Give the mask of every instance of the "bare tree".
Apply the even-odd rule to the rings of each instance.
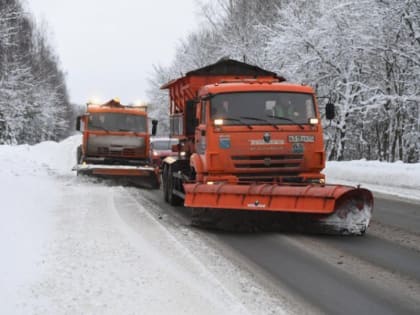
[[[163,72],[166,77],[174,78],[191,69],[211,63],[225,56],[257,65],[279,73],[293,81],[312,85],[317,91],[321,108],[328,101],[333,101],[337,106],[337,118],[325,127],[326,146],[328,157],[336,160],[365,158],[392,161],[418,162],[420,158],[419,102],[420,98],[420,0],[387,1],[373,0],[352,1],[348,0],[287,1],[283,0],[254,1],[240,0],[218,0],[200,5],[203,21],[200,29],[180,42],[177,53],[171,66],[165,69],[160,67],[150,82],[160,81]]]

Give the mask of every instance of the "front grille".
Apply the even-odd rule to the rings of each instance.
[[[92,135],[88,138],[87,149],[87,156],[94,156],[116,158],[122,157],[125,158],[133,158],[144,157],[146,152],[145,151],[146,146],[144,137],[130,136],[104,135],[98,136]]]
[[[232,156],[232,160],[235,168],[240,169],[288,169],[299,168],[303,161],[303,155],[263,155],[261,156]]]
[[[238,177],[239,182],[259,182],[264,183],[262,182],[269,183],[275,182],[290,183],[301,183],[303,182],[303,178],[298,176],[298,174],[290,174],[278,173],[276,174],[272,173],[264,174],[266,175],[259,173],[239,173],[241,174],[237,174],[237,179]]]
[[[97,150],[98,155],[102,155],[114,157],[132,157],[139,156],[144,154],[144,150],[141,148],[131,148],[117,149],[105,147],[98,147]]]

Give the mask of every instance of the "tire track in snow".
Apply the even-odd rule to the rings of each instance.
[[[407,309],[420,311],[420,305],[417,304],[420,299],[420,282],[410,275],[403,272],[390,263],[383,265],[379,264],[373,259],[357,252],[357,246],[351,250],[345,244],[347,240],[343,238],[336,239],[327,237],[299,236],[286,236],[287,240],[296,247],[306,252],[310,255],[322,261],[326,264],[347,274],[361,282],[377,288],[378,292],[382,291],[384,295],[390,296],[394,300],[401,301],[401,305],[406,305]],[[375,238],[371,241],[377,245],[383,241]],[[368,244],[366,247],[360,248],[360,251],[372,248],[372,244]],[[357,238],[362,242],[368,236]],[[387,246],[391,246],[386,240]],[[406,253],[410,254],[410,250]]]
[[[279,239],[279,244],[267,248],[267,252],[275,253],[285,248],[290,251],[292,255],[310,260],[317,261],[318,265],[313,267],[315,271],[319,269],[323,275],[335,274],[349,281],[342,283],[344,287],[348,286],[347,291],[356,293],[359,288],[369,296],[362,305],[376,305],[376,310],[385,309],[390,301],[390,310],[404,310],[408,313],[420,313],[420,307],[417,303],[420,299],[420,283],[417,275],[415,263],[409,264],[417,257],[419,245],[417,234],[396,227],[388,226],[374,220],[365,237],[358,238],[334,237],[327,237],[298,235],[272,234],[273,239]],[[259,245],[257,238],[265,239],[260,233],[245,235],[251,242],[244,241],[241,235],[231,235],[244,246],[250,246],[254,243],[254,250],[265,245],[262,240]],[[218,239],[219,243],[232,244],[228,240],[230,236],[218,233],[202,231],[202,233]],[[253,256],[252,250],[245,250],[244,260],[254,258],[258,261],[263,261]],[[347,248],[346,244],[350,242],[360,242],[353,247]],[[241,252],[233,243],[230,252]],[[256,263],[257,269],[266,270],[262,266]],[[369,297],[370,296],[377,302],[369,303]],[[329,290],[328,281],[324,289]],[[306,299],[306,295],[300,295],[301,299]],[[288,286],[280,281],[280,286]],[[376,253],[377,247],[383,248]],[[165,212],[162,208],[157,213]],[[382,257],[382,262],[375,256]],[[299,272],[297,265],[294,272]],[[394,253],[396,257],[388,257]],[[359,298],[363,299],[363,297],[355,293]],[[305,252],[307,256],[299,254]],[[398,263],[401,258],[403,264]],[[354,306],[358,303],[356,298]],[[352,310],[348,308],[347,313]],[[166,212],[175,210],[170,209]]]
[[[32,292],[34,302],[26,307],[33,314],[177,314],[203,314],[208,315],[224,313],[227,309],[231,314],[248,314],[240,304],[226,296],[226,292],[211,292],[212,286],[188,274],[187,267],[182,266],[182,256],[176,263],[164,255],[149,244],[147,239],[136,233],[122,221],[116,205],[138,213],[139,205],[130,198],[122,188],[105,186],[87,181],[73,179],[66,183],[57,182],[56,187],[61,193],[59,205],[53,210],[54,222],[54,231],[45,258],[46,277],[33,285]],[[172,247],[165,238],[159,238],[159,245]],[[144,220],[143,232],[151,221]],[[201,280],[209,280],[201,275]],[[153,225],[152,229],[159,230]]]
[[[218,312],[229,310],[229,314],[250,314],[242,303],[223,286],[213,274],[209,272],[205,265],[198,261],[190,251],[162,224],[150,214],[146,208],[151,208],[151,204],[146,205],[141,203],[136,199],[124,188],[118,187],[119,193],[114,195],[113,199],[115,211],[119,215],[125,225],[131,226],[131,230],[127,230],[123,225],[121,229],[133,243],[141,239],[144,241],[140,248],[149,247],[154,259],[157,265],[164,261],[164,265],[165,271],[182,283],[190,288],[192,292],[196,292],[196,297],[208,300],[208,305],[217,306]],[[168,260],[171,264],[165,264]]]
[[[244,266],[244,261],[237,262],[242,258],[234,257],[210,237],[209,239],[207,233],[188,226],[183,223],[180,217],[174,218],[175,214],[171,206],[167,205],[169,209],[164,209],[155,200],[160,191],[149,191],[130,189],[126,190],[147,213],[152,220],[160,225],[160,228],[170,235],[169,237],[174,240],[187,252],[190,259],[204,268],[206,273],[215,279],[216,283],[215,289],[220,290],[224,290],[245,306],[248,311],[253,314],[302,314],[303,309],[302,305],[293,299],[283,291],[273,287],[267,288],[267,282],[262,284],[259,277],[254,274],[255,268],[250,269]]]

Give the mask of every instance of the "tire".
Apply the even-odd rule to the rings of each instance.
[[[163,192],[164,197],[164,201],[168,203],[169,202],[168,195],[168,184],[167,186],[168,178],[168,166],[169,165],[165,164],[163,166],[162,178]]]
[[[77,162],[76,164],[80,164],[82,161],[82,147],[80,144],[77,148],[77,154],[76,158]]]
[[[80,144],[77,148],[76,155],[76,166],[81,163],[82,155],[82,147]],[[76,176],[77,176],[81,175],[79,171],[77,169],[76,171]]]
[[[178,179],[177,179],[173,176],[173,172],[175,172],[177,168],[172,165],[168,167],[167,182],[167,187],[168,203],[173,206],[179,206],[183,204],[183,199],[173,193],[174,188],[175,189]]]

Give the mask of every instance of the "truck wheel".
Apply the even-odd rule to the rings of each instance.
[[[163,190],[164,200],[165,202],[169,202],[168,195],[168,184],[167,186],[168,178],[168,165],[164,163],[162,175],[162,180]]]
[[[80,164],[82,161],[82,147],[80,144],[77,148],[77,155],[76,160],[77,158],[77,164]]]
[[[80,144],[77,148],[76,157],[76,166],[81,163],[82,159],[82,147]],[[76,176],[77,176],[81,175],[79,171],[77,169],[76,171]]]
[[[183,204],[183,199],[173,193],[173,190],[176,188],[178,179],[177,179],[173,176],[173,172],[177,170],[173,166],[169,166],[168,170],[168,174],[167,178],[168,178],[167,182],[168,190],[168,203],[173,206],[178,206]]]

